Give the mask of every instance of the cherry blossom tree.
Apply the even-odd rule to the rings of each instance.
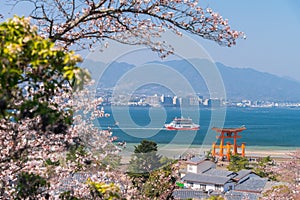
[[[177,186],[176,185],[176,181],[179,180],[179,165],[176,160],[171,162],[158,169],[151,172],[148,179],[145,183],[142,188],[142,193],[147,197],[151,199],[172,199],[172,194],[175,189],[179,187]]]
[[[111,132],[103,131],[94,126],[91,120],[105,116],[104,110],[96,108],[103,100],[86,98],[88,93],[87,89],[83,89],[73,98],[75,90],[88,79],[88,73],[75,65],[80,59],[79,55],[56,48],[52,42],[38,36],[36,28],[31,27],[28,19],[15,17],[0,25],[1,48],[0,53],[0,104],[1,108],[0,123],[0,199],[25,199],[56,198],[60,195],[74,196],[86,199],[95,199],[95,195],[101,198],[110,194],[107,189],[105,180],[110,180],[110,190],[114,190],[114,196],[120,189],[120,182],[112,180],[121,179],[127,180],[120,175],[116,178],[113,173],[105,170],[98,170],[102,168],[101,160],[109,154],[114,154],[118,151],[111,142]],[[83,179],[74,178],[74,172]]]
[[[277,163],[277,164],[273,166],[269,166],[268,170],[277,175],[279,181],[281,181],[281,184],[278,184],[265,192],[263,195],[262,199],[299,199],[300,197],[300,163],[300,151],[299,149],[295,151],[288,154],[290,158],[285,161]]]
[[[245,36],[242,32],[231,30],[228,21],[209,8],[203,8],[198,5],[198,1],[189,0],[155,1],[145,0],[130,1],[98,0],[74,0],[70,1],[54,0],[14,0],[15,4],[24,1],[34,5],[31,16],[38,28],[32,28],[27,18],[15,18],[0,25],[1,49],[0,122],[0,194],[3,199],[50,198],[75,199],[75,198],[90,199],[123,198],[122,197],[141,199],[138,192],[132,188],[125,174],[102,169],[101,160],[117,151],[111,141],[111,133],[107,131],[102,131],[93,125],[92,120],[105,115],[103,110],[97,108],[102,99],[86,100],[86,90],[81,90],[76,99],[72,98],[77,88],[82,89],[89,76],[86,71],[75,66],[81,58],[68,50],[71,46],[79,49],[92,47],[98,44],[105,48],[110,40],[130,45],[144,45],[159,53],[163,57],[174,52],[172,47],[159,39],[167,28],[179,35],[184,31],[215,41],[221,45],[230,46],[234,45],[237,39]],[[80,111],[76,116],[76,111]]]
[[[243,32],[232,30],[227,20],[210,8],[204,8],[200,6],[197,0],[172,0],[168,1],[162,0],[84,0],[74,0],[70,1],[56,0],[48,0],[44,1],[34,0],[30,0],[34,8],[30,16],[36,20],[36,24],[40,27],[41,34],[66,48],[75,44],[78,48],[90,48],[96,45],[107,46],[107,42],[111,40],[130,45],[144,45],[159,53],[163,57],[173,52],[172,47],[164,42],[157,40],[166,29],[171,30],[181,36],[181,31],[185,31],[207,39],[215,41],[221,45],[230,46],[236,44],[236,38],[245,37]],[[14,0],[16,3],[28,0]]]

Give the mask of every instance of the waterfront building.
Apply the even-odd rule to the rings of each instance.
[[[189,104],[192,106],[199,106],[199,101],[200,103],[199,98],[198,96],[190,96],[188,97],[189,99]]]
[[[181,99],[176,96],[174,96],[173,101],[174,106],[179,107],[181,105],[180,101]]]
[[[158,107],[160,104],[160,97],[156,94],[152,96],[147,96],[145,99],[145,103],[147,103],[152,106],[154,107]]]
[[[217,99],[209,99],[208,101],[208,105],[206,106],[211,107],[220,107],[221,105],[221,100],[216,98]]]
[[[164,96],[163,98],[162,105],[166,107],[170,107],[174,106],[173,102],[173,98],[169,96]]]

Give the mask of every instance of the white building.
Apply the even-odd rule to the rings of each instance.
[[[226,170],[216,169],[216,165],[214,162],[207,160],[203,157],[195,157],[186,162],[187,166],[186,170],[181,172],[181,180],[184,185],[184,188],[199,191],[206,193],[214,192],[215,193],[221,193],[223,194],[229,191],[237,190],[238,191],[244,191],[246,187],[250,188],[249,183],[250,185],[255,182],[260,183],[259,188],[262,188],[263,185],[265,185],[266,180],[261,178],[250,170],[241,170],[238,172],[234,172]],[[248,191],[252,192],[256,190],[255,186],[252,187],[255,188]]]
[[[215,163],[205,159],[205,157],[193,157],[193,158],[186,162],[187,166],[186,170],[181,172],[181,177],[182,177],[188,173],[202,173],[208,170],[213,168],[214,169],[216,168],[216,164]]]
[[[213,190],[211,191],[225,192],[234,189],[235,182],[230,178],[232,177],[223,177],[211,175],[208,175],[204,173],[200,174],[188,173],[181,179],[184,181],[186,189],[187,188],[196,189],[198,190],[207,191],[207,192]]]

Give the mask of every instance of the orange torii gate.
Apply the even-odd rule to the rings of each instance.
[[[224,149],[226,149],[226,154],[227,160],[230,160],[231,150],[232,148],[233,150],[233,155],[237,155],[238,153],[238,148],[241,148],[242,152],[241,151],[241,156],[244,157],[245,155],[245,143],[242,143],[239,147],[237,144],[237,138],[241,138],[241,136],[237,134],[240,132],[241,132],[247,128],[243,126],[244,127],[234,128],[220,128],[214,127],[211,129],[221,134],[215,138],[220,139],[220,145],[217,145],[215,141],[212,145],[212,156],[218,156],[222,159],[225,154],[224,153]],[[224,145],[224,139],[232,139],[234,140],[234,144],[233,145],[229,142],[226,143],[226,145]],[[219,152],[216,152],[216,149],[219,149]]]

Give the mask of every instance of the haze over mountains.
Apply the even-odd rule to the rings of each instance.
[[[277,101],[300,101],[300,82],[285,77],[281,77],[267,73],[260,72],[250,68],[235,68],[227,66],[221,63],[217,63],[214,65],[207,60],[195,59],[193,63],[196,63],[200,66],[200,72],[211,67],[216,66],[223,80],[226,92],[227,99],[232,100],[240,100],[245,99],[254,100]],[[93,79],[100,82],[97,86],[104,88],[112,88],[116,85],[118,80],[125,74],[136,67],[133,64],[114,62],[108,65],[108,66],[103,63],[90,60],[85,60],[82,67],[86,67],[91,71]],[[207,86],[203,78],[191,64],[185,60],[171,60],[173,61],[168,61],[148,63],[149,65],[154,64],[158,64],[162,66],[167,66],[175,70],[189,81],[195,91],[207,98],[210,98]],[[166,92],[169,90],[156,84],[146,87],[141,87],[140,92],[151,94],[161,94]],[[105,67],[105,70],[102,74],[101,72]],[[180,84],[180,80],[178,80],[178,84]],[[128,87],[130,87],[130,83],[128,83]],[[147,77],[147,74],[142,75]]]

